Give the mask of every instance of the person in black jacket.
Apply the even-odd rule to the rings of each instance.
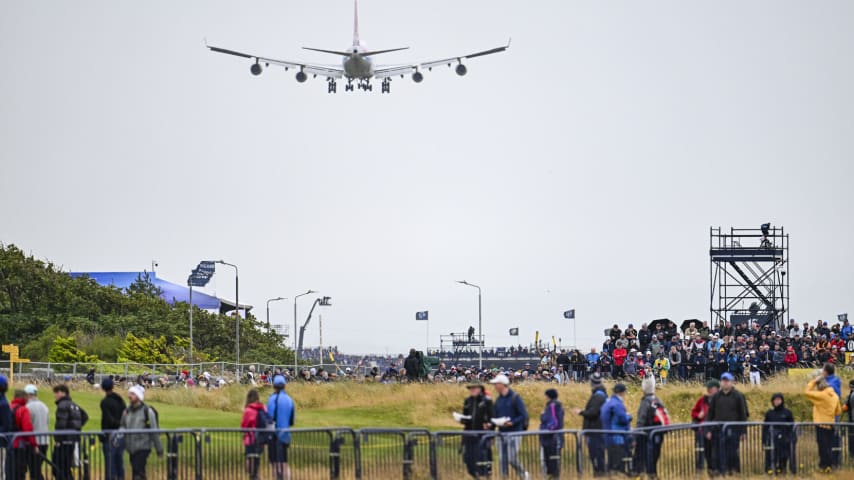
[[[68,387],[64,384],[54,386],[53,391],[56,402],[56,412],[55,431],[81,431],[88,420],[87,413],[71,400]],[[54,438],[56,442],[52,459],[55,480],[73,480],[72,467],[74,463],[74,455],[75,449],[80,440],[80,435],[59,435]]]
[[[539,436],[543,459],[545,465],[546,475],[548,479],[556,479],[560,477],[561,454],[561,450],[563,446],[563,434],[551,433],[549,434],[542,434]],[[552,388],[545,391],[546,403],[544,410],[540,418],[541,421],[539,429],[542,431],[559,431],[564,429],[564,413],[562,405],[558,399],[558,394],[557,390]]]
[[[106,396],[101,400],[100,405],[102,415],[101,420],[101,429],[104,433],[101,437],[102,447],[104,452],[106,480],[123,480],[125,476],[123,460],[123,445],[118,439],[114,442],[112,432],[119,429],[122,416],[126,408],[126,404],[122,397],[114,392],[114,380],[110,377],[102,379],[101,386]]]
[[[775,393],[771,398],[773,408],[766,412],[762,432],[762,440],[765,447],[765,470],[769,475],[785,473],[790,456],[791,447],[795,439],[793,432],[794,417],[791,411],[785,407],[783,393]],[[769,423],[785,423],[793,425],[766,425]],[[793,466],[792,473],[796,473]]]
[[[410,350],[408,357],[404,360],[404,368],[406,372],[406,376],[409,381],[412,382],[419,380],[420,377],[421,363],[416,350],[414,348]]]
[[[460,420],[466,432],[478,432],[491,431],[493,427],[490,420],[495,417],[495,410],[493,400],[485,394],[484,385],[477,383],[468,385],[469,395],[464,402],[462,416]],[[491,471],[491,459],[489,458],[488,447],[485,442],[482,443],[482,435],[467,434],[462,437],[463,454],[468,473],[475,478],[490,476]]]
[[[707,422],[746,422],[750,416],[744,395],[734,388],[732,373],[726,372],[721,375],[721,388],[710,400]],[[746,435],[744,427],[730,427],[723,431],[718,428],[710,428],[706,434],[708,439],[712,441],[714,468],[719,474],[740,473],[740,466],[739,445]]]
[[[607,399],[607,394],[603,384],[601,375],[598,373],[593,373],[590,379],[592,394],[584,409],[575,409],[575,414],[583,416],[582,430],[602,430],[600,415],[601,408]],[[588,452],[594,471],[594,477],[606,476],[605,451],[604,436],[600,433],[591,433],[584,436],[588,447]]]

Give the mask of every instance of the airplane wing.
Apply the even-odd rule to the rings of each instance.
[[[291,68],[300,69],[308,74],[319,75],[328,78],[333,78],[337,79],[342,78],[344,74],[343,69],[334,66],[295,62],[270,58],[217,47],[206,45],[211,51],[245,58],[254,59],[256,63],[263,63],[268,66],[271,64],[281,66],[287,69]]]
[[[418,70],[416,65],[399,65],[401,66],[380,67],[374,70],[374,77],[378,79],[383,79],[389,77],[400,75],[407,75],[413,73]]]
[[[427,69],[429,70],[436,66],[446,65],[450,66],[455,62],[460,62],[464,59],[469,59],[492,54],[503,52],[510,47],[510,40],[507,45],[502,46],[465,55],[421,63],[418,67],[422,69]]]

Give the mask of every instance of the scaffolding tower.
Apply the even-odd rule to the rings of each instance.
[[[769,324],[778,330],[786,327],[789,317],[789,301],[790,297],[788,268],[789,256],[789,235],[780,227],[763,224],[760,228],[746,229],[730,228],[728,233],[719,227],[710,227],[710,325],[719,326],[729,320],[734,326],[745,322],[749,324],[758,323],[762,326]]]

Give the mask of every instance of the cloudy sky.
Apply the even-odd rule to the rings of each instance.
[[[709,316],[708,227],[756,226],[769,220],[792,233],[792,316],[801,320],[830,319],[852,307],[854,208],[850,193],[854,144],[854,2],[745,1],[430,1],[362,0],[361,37],[371,48],[412,47],[380,58],[391,63],[430,60],[513,42],[508,53],[473,60],[464,79],[443,68],[430,73],[422,84],[396,78],[390,95],[356,93],[329,95],[321,78],[297,85],[290,70],[271,68],[252,78],[247,60],[208,52],[203,42],[283,59],[329,62],[338,60],[299,47],[344,48],[352,41],[352,5],[349,0],[251,2],[2,2],[0,15],[0,239],[76,271],[135,271],[159,260],[158,276],[181,283],[199,260],[222,258],[241,267],[241,299],[262,311],[266,298],[293,295],[311,288],[333,297],[334,307],[323,310],[324,342],[351,352],[396,352],[425,343],[425,324],[414,322],[414,311],[429,309],[431,345],[438,344],[438,334],[464,330],[477,319],[476,291],[453,282],[463,278],[484,287],[484,331],[490,343],[508,344],[507,329],[520,326],[522,342],[532,341],[535,330],[572,342],[572,324],[560,317],[564,309],[576,308],[578,344],[590,347],[608,324]],[[223,269],[208,290],[231,298],[233,274]],[[291,324],[292,304],[277,303],[272,312],[274,322]],[[319,334],[314,323],[305,342],[316,346]]]

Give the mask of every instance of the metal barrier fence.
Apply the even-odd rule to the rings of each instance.
[[[152,451],[145,461],[146,478],[153,480],[275,479],[283,472],[283,463],[273,463],[275,454],[285,461],[293,479],[320,479],[343,480],[401,478],[405,480],[475,478],[520,478],[526,471],[530,478],[586,478],[605,473],[649,474],[662,478],[683,478],[701,476],[710,471],[759,475],[768,473],[809,475],[829,467],[834,471],[854,473],[854,423],[821,424],[805,423],[743,423],[682,424],[628,431],[584,430],[510,432],[433,432],[417,429],[371,429],[353,430],[348,428],[294,429],[279,432],[290,436],[289,448],[277,451],[270,446],[255,447],[255,430],[228,429],[142,430],[110,432],[81,432],[19,433],[0,436],[0,480],[23,478],[54,480],[108,480],[131,477],[132,466],[144,455],[132,451],[144,437],[161,441],[163,457]]]

